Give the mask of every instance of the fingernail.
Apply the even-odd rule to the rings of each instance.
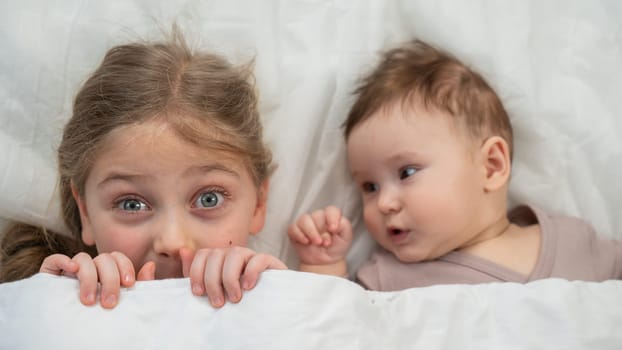
[[[244,281],[243,282],[243,289],[248,290],[251,288],[251,284],[250,281],[246,281],[248,280]]]
[[[110,295],[108,295],[105,299],[105,304],[108,306],[114,306],[116,303],[116,296],[112,294]]]
[[[85,298],[87,302],[91,303],[95,301],[95,294],[93,293],[89,293],[91,294],[87,294]]]
[[[131,276],[130,274],[126,274],[124,278],[125,282],[129,283],[131,280]]]
[[[212,298],[212,305],[217,306],[221,306],[223,303],[223,301],[221,297],[216,297]]]
[[[228,294],[229,298],[230,301],[235,302],[239,301],[240,297],[240,296],[236,290],[234,293]]]
[[[203,293],[203,289],[201,285],[197,283],[194,283],[192,286],[192,290],[195,295],[202,295]]]

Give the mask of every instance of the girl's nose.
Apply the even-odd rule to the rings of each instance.
[[[379,210],[384,214],[388,214],[392,212],[398,212],[401,208],[401,204],[399,195],[398,190],[393,188],[389,186],[384,186],[386,187],[381,188],[378,196],[377,205]]]
[[[163,218],[157,223],[153,248],[158,255],[164,257],[173,257],[178,258],[180,249],[183,248],[189,248],[194,249],[194,244],[187,226],[183,217],[176,215],[169,215],[161,217]]]

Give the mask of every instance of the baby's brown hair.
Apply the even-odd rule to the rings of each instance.
[[[347,140],[354,128],[359,125],[380,109],[385,108],[396,102],[400,102],[407,105],[414,102],[419,103],[426,109],[434,108],[452,115],[458,124],[463,127],[473,139],[484,139],[497,134],[505,139],[512,155],[513,141],[512,128],[506,111],[496,93],[480,75],[451,55],[420,40],[414,40],[384,53],[380,62],[373,71],[364,77],[355,91],[356,98],[344,123],[344,135]]]

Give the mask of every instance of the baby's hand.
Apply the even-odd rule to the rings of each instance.
[[[344,260],[347,252],[352,241],[352,229],[350,221],[342,216],[341,210],[334,206],[330,206],[322,210],[317,210],[310,214],[304,214],[293,224],[289,227],[288,232],[289,237],[299,257],[301,264],[310,265],[325,265],[334,264]]]
[[[219,308],[224,305],[226,299],[235,303],[241,300],[243,291],[252,289],[256,284],[260,273],[268,269],[287,269],[286,265],[278,259],[270,255],[257,253],[248,248],[235,246],[228,248],[206,248],[193,252],[187,249],[180,250],[184,276],[190,278],[191,288],[194,295],[200,296],[206,293],[212,306]]]
[[[135,278],[133,263],[123,254],[118,252],[104,253],[92,259],[87,253],[81,252],[71,258],[65,255],[57,254],[46,257],[41,266],[40,272],[58,275],[64,275],[76,278],[80,281],[80,300],[85,305],[92,305],[96,303],[96,297],[98,281],[101,285],[100,302],[104,308],[112,308],[116,306],[119,299],[120,287],[132,287],[136,280],[153,280],[155,273],[155,264],[151,262],[146,263]]]

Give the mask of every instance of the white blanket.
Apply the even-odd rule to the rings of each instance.
[[[497,90],[508,110],[515,129],[516,150],[510,193],[511,202],[529,202],[550,211],[580,216],[592,222],[601,235],[622,237],[622,140],[622,25],[622,4],[616,0],[505,0],[501,1],[405,0],[252,0],[68,1],[27,0],[0,2],[0,227],[14,219],[65,231],[57,207],[55,151],[62,127],[69,116],[75,91],[110,46],[141,38],[156,38],[176,20],[192,44],[219,52],[241,62],[255,56],[261,112],[266,126],[266,135],[279,166],[272,180],[266,226],[251,244],[255,249],[277,255],[293,268],[297,261],[285,235],[286,226],[300,214],[330,204],[340,205],[354,222],[357,234],[348,261],[353,272],[373,247],[360,221],[360,202],[348,176],[340,126],[351,103],[354,81],[374,64],[379,50],[416,36],[451,51],[483,74]],[[82,307],[77,300],[75,281],[40,276],[18,283],[0,286],[0,348],[113,348],[189,348],[209,342],[211,348],[241,348],[252,343],[260,348],[385,348],[471,348],[516,349],[550,348],[621,349],[621,282],[594,284],[552,280],[523,285],[444,286],[386,294],[366,292],[348,281],[286,272],[269,272],[243,302],[214,312],[203,299],[191,297],[184,280],[142,283],[123,294],[119,307],[113,311]]]
[[[196,297],[191,294],[188,279],[140,282],[133,288],[122,292],[119,305],[114,310],[105,310],[99,306],[85,307],[78,300],[78,284],[76,280],[41,274],[20,282],[0,285],[0,349],[9,349],[314,349],[580,349],[619,350],[622,345],[620,301],[622,281],[611,281],[602,283],[570,282],[559,280],[544,280],[524,285],[503,283],[465,286],[438,286],[388,293],[366,291],[356,284],[343,279],[289,271],[271,271],[262,275],[259,285],[245,295],[239,304],[227,304],[221,309],[213,309],[204,297]]]

